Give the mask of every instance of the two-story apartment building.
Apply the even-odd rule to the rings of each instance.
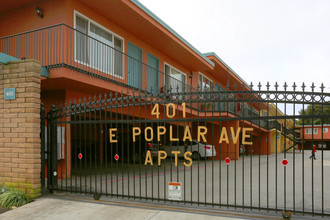
[[[302,125],[298,126],[299,128],[300,138],[302,142],[299,146],[300,146],[300,149],[312,149],[313,145],[314,145],[319,149],[328,150],[330,147],[330,136],[329,129],[330,131],[330,126],[329,124],[326,124],[322,125]]]
[[[125,92],[128,97],[141,92],[160,93],[174,90],[178,92],[201,91],[215,91],[234,90],[234,84],[248,91],[250,87],[224,62],[214,53],[201,53],[137,0],[115,0],[111,1],[101,0],[90,1],[86,0],[48,0],[40,1],[23,0],[10,2],[4,1],[0,3],[0,52],[20,59],[37,59],[43,68],[41,86],[41,99],[47,111],[56,103],[73,103],[84,97],[88,98],[100,94],[114,94]],[[252,135],[254,154],[266,154],[271,152],[268,142],[269,131],[256,123],[248,121],[234,121],[228,121],[228,127],[251,127],[256,128]],[[241,107],[239,103],[220,103],[211,107],[217,114],[205,114],[205,117],[235,117],[249,107],[251,114],[260,115],[261,109],[267,107],[254,104],[245,103]],[[216,159],[223,159],[227,157],[234,159],[239,159],[239,144],[230,143],[228,147],[220,147],[219,142],[214,142],[217,153]],[[73,128],[63,131],[68,156],[66,160],[70,160],[71,146],[77,138],[87,138],[76,135]],[[104,140],[99,140],[96,147],[100,154],[99,159],[103,158]],[[214,140],[219,140],[221,128],[216,127]],[[207,105],[201,105],[200,110],[209,110]],[[129,111],[126,116],[133,116],[137,112]],[[102,128],[97,127],[97,133],[103,133]],[[184,129],[180,126],[177,132],[182,133]],[[63,161],[63,166],[71,164]],[[214,120],[209,126],[213,123],[220,124]]]

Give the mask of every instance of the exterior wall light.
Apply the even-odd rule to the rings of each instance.
[[[192,71],[189,76],[190,79],[192,79],[193,75]]]
[[[39,17],[43,18],[43,16],[41,8],[38,6],[36,8],[36,12]]]

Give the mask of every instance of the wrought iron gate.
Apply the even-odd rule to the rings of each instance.
[[[329,125],[330,93],[325,93],[323,85],[318,92],[313,85],[311,91],[305,91],[305,85],[298,89],[296,85],[289,89],[287,84],[282,91],[277,84],[272,88],[268,83],[264,90],[259,83],[257,90],[253,90],[253,85],[233,86],[234,90],[221,91],[203,88],[183,93],[167,91],[159,94],[129,91],[122,93],[107,94],[75,100],[71,102],[53,106],[46,116],[43,108],[42,115],[42,151],[43,171],[48,171],[43,176],[46,181],[48,190],[64,191],[97,195],[189,204],[262,210],[289,210],[295,213],[307,213],[321,215],[330,215],[330,144]],[[317,161],[311,157],[314,145]],[[303,114],[296,114],[297,110],[302,110]]]

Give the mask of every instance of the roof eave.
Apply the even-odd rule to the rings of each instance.
[[[221,63],[227,68],[243,83],[249,87],[250,87],[248,83],[244,81],[245,80],[241,78],[229,65],[225,62],[214,52],[210,52],[202,54],[207,57],[208,56],[213,56],[221,62],[219,63]]]
[[[192,50],[205,61],[213,68],[216,65],[204,55],[206,54],[204,54],[199,51],[181,36],[174,30],[168,25],[163,21],[156,15],[152,12],[140,2],[137,0],[129,0],[133,3],[147,14],[161,25],[168,31],[172,34],[182,42],[186,45]]]

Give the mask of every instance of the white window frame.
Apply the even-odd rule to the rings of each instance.
[[[199,79],[200,75],[205,78],[211,82],[212,82],[213,88],[209,88],[212,89],[214,89],[214,81],[210,79],[210,78],[203,74],[204,73],[199,72],[198,81],[198,85],[199,83]],[[205,88],[201,85],[200,88],[202,89],[199,91],[205,91],[203,89]]]
[[[312,129],[310,128],[305,128],[305,134],[312,134]]]
[[[105,72],[110,75],[121,79],[125,79],[125,59],[124,55],[125,47],[125,42],[124,38],[111,31],[100,24],[96,22],[88,17],[81,13],[76,10],[74,10],[74,28],[76,31],[76,16],[78,16],[88,21],[87,35],[90,36],[90,25],[91,23],[96,26],[111,34],[113,36],[112,39],[113,45],[114,43],[114,37],[116,37],[122,41],[122,50],[123,55],[122,64],[122,76],[119,76],[113,73],[115,72],[113,70],[110,74],[110,72]],[[76,32],[74,32],[74,58],[75,62],[88,66],[99,71],[104,72],[103,70],[93,66],[90,64],[85,63],[77,59],[76,52],[76,42],[75,44],[76,36]],[[114,69],[114,65],[113,63],[113,68],[111,69]],[[114,47],[115,46],[111,47],[114,48]]]
[[[166,69],[166,65],[175,70],[179,72],[184,75],[185,75],[185,83],[184,81],[185,85],[188,85],[187,84],[187,74],[171,65],[165,62],[164,63],[164,74],[165,72],[164,81],[164,90],[166,87],[166,71],[165,73]],[[183,92],[186,92],[187,88],[185,88],[185,91]],[[186,86],[184,86],[186,87],[188,86]]]
[[[313,128],[313,131],[312,128],[305,128],[305,134],[318,134],[318,128]]]
[[[211,84],[210,87],[210,92],[211,90],[212,89],[214,90],[214,81],[210,79],[210,78],[203,74],[204,73],[199,72],[198,79],[198,81],[199,91],[204,92],[204,88],[206,88],[202,86],[204,85],[199,85],[200,81],[199,78],[200,80],[200,76],[202,76],[202,82],[204,81],[204,77],[205,78],[211,82],[213,86],[213,88],[211,88]],[[200,98],[202,99],[205,97],[202,95],[200,95]],[[210,98],[210,94],[208,97]]]
[[[323,128],[323,133],[328,133],[328,128]]]

